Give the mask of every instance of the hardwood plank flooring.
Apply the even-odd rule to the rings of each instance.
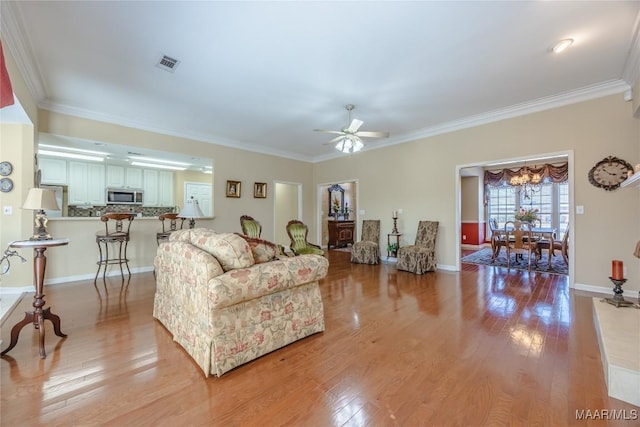
[[[329,251],[329,276],[321,282],[327,330],[297,342],[233,370],[219,378],[206,377],[161,324],[151,317],[155,285],[152,273],[133,275],[127,287],[114,277],[94,288],[92,280],[47,287],[45,301],[61,317],[65,340],[54,335],[50,322],[46,322],[46,360],[38,357],[37,335],[29,325],[23,329],[17,346],[0,361],[0,425],[5,426],[177,426],[376,426],[637,425],[638,421],[576,420],[576,410],[626,410],[627,416],[640,409],[607,396],[592,312],[592,295],[568,290],[567,277],[464,264],[461,272],[440,271],[420,276],[395,270],[395,264],[359,265],[349,263],[349,252]],[[32,295],[26,296],[2,325],[3,349],[7,345],[11,328],[31,307]]]

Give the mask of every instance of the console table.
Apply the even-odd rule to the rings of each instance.
[[[36,254],[34,261],[35,294],[33,303],[34,311],[26,312],[24,319],[14,325],[11,331],[11,340],[8,348],[1,352],[0,355],[4,355],[14,348],[17,343],[20,332],[24,326],[32,323],[35,329],[39,331],[39,346],[40,356],[42,359],[46,358],[46,354],[44,346],[45,329],[44,328],[44,320],[47,319],[51,321],[53,325],[55,334],[63,338],[67,336],[60,330],[60,317],[54,314],[50,311],[50,307],[43,309],[45,303],[44,299],[43,288],[46,265],[46,257],[44,254],[47,248],[51,247],[67,245],[70,239],[64,238],[60,239],[15,241],[10,244],[10,248],[33,248]]]
[[[328,223],[328,232],[329,236],[327,248],[329,250],[333,244],[334,247],[345,246],[350,243],[354,244],[355,225],[355,221],[351,220],[330,220]]]

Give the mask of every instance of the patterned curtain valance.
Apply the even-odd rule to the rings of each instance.
[[[568,163],[564,163],[559,165],[545,164],[539,167],[534,167],[524,166],[516,170],[506,169],[499,171],[484,171],[484,185],[498,186],[509,185],[512,177],[520,175],[524,170],[525,168],[532,174],[538,173],[544,182],[560,183],[568,181]]]

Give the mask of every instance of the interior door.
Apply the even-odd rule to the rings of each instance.
[[[212,184],[185,182],[185,186],[183,206],[186,206],[187,202],[192,197],[197,200],[200,207],[205,217],[212,217]]]

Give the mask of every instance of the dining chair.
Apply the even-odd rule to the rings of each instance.
[[[568,266],[568,259],[569,237],[569,224],[567,224],[562,240],[558,241],[553,241],[552,248],[550,240],[546,239],[540,239],[537,243],[538,258],[542,258],[542,250],[551,251],[551,255],[555,257],[555,251],[558,250],[562,256],[564,260],[566,265]]]
[[[491,260],[493,263],[498,256],[500,252],[501,248],[506,247],[506,237],[502,229],[499,228],[496,218],[489,218],[489,223],[491,234],[491,242],[492,256]]]
[[[506,247],[507,253],[507,268],[510,268],[511,258],[511,253],[515,254],[515,257],[527,255],[528,266],[528,270],[531,271],[531,266],[532,258],[535,258],[535,265],[537,265],[537,242],[533,240],[532,232],[530,223],[518,221],[507,221],[505,224]]]

